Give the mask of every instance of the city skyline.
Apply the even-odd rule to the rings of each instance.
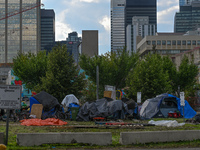
[[[54,1],[56,0],[42,0],[42,2],[45,6],[41,8],[50,9],[54,9],[55,13],[56,35],[56,41],[65,40],[70,32],[76,31],[79,34],[77,35],[82,37],[82,30],[99,30],[99,54],[103,54],[111,51],[110,32],[110,0],[70,0],[66,1],[60,0]],[[168,0],[167,2],[164,0],[157,0],[157,32],[173,32],[174,20],[175,13],[179,11],[179,0]]]

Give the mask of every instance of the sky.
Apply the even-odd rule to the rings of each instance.
[[[66,40],[68,34],[74,31],[77,32],[79,37],[82,37],[82,30],[98,30],[99,36],[99,53],[100,55],[105,53],[110,52],[111,48],[110,43],[110,0],[41,0],[44,5],[42,8],[47,9],[53,9],[55,12],[55,23],[56,41]],[[179,11],[179,0],[157,0],[157,32],[173,32],[174,20],[175,13]]]

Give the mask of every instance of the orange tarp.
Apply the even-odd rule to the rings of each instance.
[[[30,126],[43,126],[58,125],[65,125],[68,123],[59,119],[52,118],[48,118],[44,120],[40,119],[25,119],[20,121],[21,123],[21,125]]]

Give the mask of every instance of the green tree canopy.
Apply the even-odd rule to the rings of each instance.
[[[129,73],[129,76],[127,80],[127,86],[129,87],[128,92],[128,97],[131,98],[136,99],[137,93],[137,92],[141,92],[142,94],[142,101],[143,101],[149,98],[155,97],[156,95],[168,92],[171,92],[172,86],[171,88],[171,83],[168,72],[168,69],[163,66],[169,61],[163,61],[163,59],[160,55],[156,54],[150,54],[145,57],[145,58],[138,62],[136,68]]]
[[[24,83],[28,89],[33,90],[36,85],[40,83],[41,83],[41,77],[45,76],[47,68],[47,59],[46,52],[44,51],[40,51],[37,55],[35,54],[30,53],[30,52],[26,54],[24,53],[18,53],[18,54],[13,60],[13,67],[14,75],[18,77]]]
[[[96,83],[96,70],[97,64],[99,67],[99,86],[102,92],[102,90],[104,90],[105,85],[109,85],[114,86],[117,88],[115,89],[124,88],[126,85],[125,81],[129,71],[134,68],[138,59],[138,54],[133,54],[129,55],[129,53],[125,51],[125,48],[122,52],[114,53],[107,53],[103,55],[99,56],[89,57],[83,54],[80,57],[80,61],[79,63],[81,68],[85,71],[86,75],[88,75],[90,80],[94,83]]]
[[[66,45],[60,46],[62,45],[57,45],[59,46],[54,47],[52,51],[48,55],[46,76],[42,77],[41,80],[42,82],[35,87],[36,92],[45,91],[55,97],[61,102],[65,96],[69,94],[73,94],[78,98],[80,98],[82,94],[81,92],[85,86],[85,79],[84,81],[85,76],[83,74],[79,74],[79,70],[77,65],[75,65],[74,60],[72,55],[71,57],[67,51]]]
[[[179,86],[180,86],[180,91],[185,91],[189,90],[194,89],[194,85],[195,85],[197,80],[196,79],[196,78],[198,74],[198,66],[194,64],[193,60],[191,61],[189,61],[188,57],[185,55],[182,60],[178,70],[177,75],[176,85]]]

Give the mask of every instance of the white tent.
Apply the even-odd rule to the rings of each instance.
[[[75,103],[79,104],[79,100],[72,94],[68,94],[70,95],[66,95],[66,96],[63,100],[61,104],[67,108],[68,108],[70,103]]]

